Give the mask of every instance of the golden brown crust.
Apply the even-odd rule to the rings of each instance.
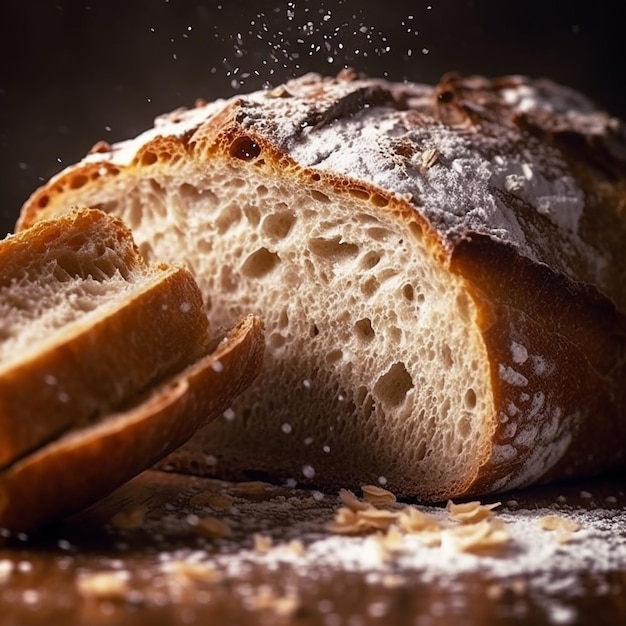
[[[0,527],[14,532],[31,530],[52,519],[78,510],[104,496],[115,488],[150,466],[186,441],[199,427],[220,415],[237,395],[254,380],[261,368],[264,344],[262,323],[256,318],[249,316],[227,334],[214,351],[162,383],[155,389],[134,399],[124,410],[106,417],[96,424],[72,431],[16,463],[0,474]]]
[[[78,210],[53,220],[44,221],[0,243],[0,296],[10,302],[15,292],[11,282],[18,280],[34,283],[49,280],[47,264],[54,263],[80,282],[101,269],[104,283],[116,271],[136,274],[123,298],[113,293],[117,306],[99,305],[106,310],[96,316],[81,316],[77,309],[67,324],[37,340],[37,345],[21,347],[15,361],[4,362],[0,375],[0,467],[43,444],[67,429],[96,420],[103,414],[116,410],[127,397],[135,395],[180,368],[205,351],[209,340],[208,325],[200,292],[191,274],[186,269],[164,266],[147,267],[136,250],[130,232],[121,222],[99,211]],[[107,251],[117,255],[116,259],[106,258]]]
[[[452,269],[468,278],[468,289],[482,305],[481,321],[485,345],[492,363],[492,385],[497,416],[491,455],[467,492],[477,494],[510,485],[526,485],[530,471],[540,474],[542,483],[557,478],[591,475],[626,465],[626,422],[623,418],[626,396],[623,382],[626,378],[626,318],[612,302],[590,285],[574,282],[544,266],[534,264],[484,237],[474,237],[459,243],[453,252]]]

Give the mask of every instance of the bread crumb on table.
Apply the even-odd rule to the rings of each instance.
[[[500,502],[489,504],[482,504],[478,501],[475,501],[455,504],[453,501],[448,501],[446,508],[449,518],[454,521],[464,524],[472,524],[491,517],[493,509],[500,506]]]
[[[396,496],[391,492],[379,486],[373,485],[365,485],[361,487],[363,494],[363,499],[367,502],[378,507],[390,506],[396,503]]]
[[[370,508],[373,506],[369,503],[361,500],[351,491],[346,489],[340,489],[339,493],[339,497],[344,506],[354,512],[361,510],[365,510]]]
[[[379,546],[382,560],[389,560],[393,554],[403,550],[403,537],[416,534],[424,545],[432,547],[439,546],[461,552],[493,552],[504,548],[509,543],[510,535],[503,521],[492,519],[493,511],[501,503],[482,504],[478,501],[456,504],[449,500],[446,507],[447,519],[442,519],[413,505],[397,505],[394,509],[376,508],[372,501],[381,506],[396,505],[395,495],[384,489],[374,486],[363,486],[364,500],[359,500],[350,490],[340,489],[339,498],[342,505],[337,509],[334,519],[325,526],[328,531],[342,535],[361,535],[382,533]],[[369,496],[370,502],[363,501]]]
[[[110,523],[114,528],[122,530],[130,530],[142,527],[144,525],[148,511],[146,507],[139,505],[132,505],[118,512],[111,518]]]
[[[190,524],[196,534],[209,539],[220,539],[232,536],[232,527],[226,522],[218,518],[209,516],[198,518],[194,516],[190,516]]]
[[[478,552],[498,550],[507,544],[510,539],[510,534],[504,523],[500,520],[484,519],[478,522],[445,529],[442,534],[442,547],[447,548],[451,548],[460,552]]]
[[[76,581],[77,590],[82,597],[92,599],[106,600],[125,599],[129,591],[129,573],[126,571],[105,571],[103,572],[96,572],[86,573],[79,576]]]
[[[226,494],[211,492],[202,492],[193,496],[190,500],[190,505],[201,507],[207,507],[217,511],[221,511],[228,510],[233,505],[234,501],[232,497]]]
[[[196,582],[209,583],[218,582],[222,580],[222,574],[212,563],[206,562],[197,562],[185,560],[173,560],[162,565],[163,571],[175,581],[182,584],[191,584]]]
[[[565,543],[571,540],[573,536],[573,533],[578,532],[581,528],[580,523],[570,518],[557,515],[548,515],[539,519],[539,525],[543,530],[550,531],[555,531],[555,537],[558,543]]]

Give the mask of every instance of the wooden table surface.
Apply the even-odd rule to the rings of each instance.
[[[5,626],[37,624],[146,625],[222,624],[227,625],[295,624],[299,625],[352,626],[407,624],[415,626],[517,624],[626,624],[626,476],[537,489],[500,496],[513,509],[526,510],[542,507],[559,512],[565,510],[589,511],[601,516],[610,531],[607,556],[615,545],[616,565],[597,569],[594,556],[582,556],[561,584],[553,577],[545,590],[536,571],[498,577],[488,570],[448,571],[443,578],[429,575],[429,564],[409,570],[393,564],[368,571],[367,560],[358,556],[360,537],[346,539],[361,565],[353,568],[342,555],[321,555],[319,565],[310,552],[330,535],[325,525],[334,516],[339,504],[336,495],[258,483],[230,483],[149,470],[90,509],[30,537],[22,536],[7,538],[0,550],[0,624]],[[501,555],[501,565],[523,556],[512,551]],[[578,540],[583,555],[585,537]]]

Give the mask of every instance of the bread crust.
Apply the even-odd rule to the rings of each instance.
[[[586,474],[624,466],[626,457],[624,381],[626,377],[626,265],[621,261],[626,234],[623,206],[626,195],[626,142],[622,123],[599,111],[581,95],[547,81],[510,76],[493,80],[445,75],[437,86],[389,83],[347,72],[332,79],[308,74],[274,90],[211,103],[189,112],[179,111],[158,120],[155,128],[137,139],[91,155],[36,191],[24,206],[17,227],[23,227],[47,215],[60,213],[77,198],[91,200],[112,209],[126,182],[160,174],[184,179],[186,168],[208,167],[213,158],[229,164],[242,178],[250,167],[294,184],[356,197],[407,225],[414,225],[438,262],[461,280],[479,313],[477,321],[489,360],[493,407],[488,423],[490,446],[461,483],[426,489],[412,482],[409,470],[393,484],[394,491],[434,499],[488,492],[560,477]],[[317,465],[315,481],[348,486],[367,475],[365,464],[337,476]],[[257,459],[256,469],[279,472],[281,463],[271,456]],[[151,239],[139,220],[133,226],[141,238]],[[287,472],[299,462],[289,459]]]
[[[54,518],[74,512],[96,501],[139,473],[185,442],[199,427],[223,413],[235,397],[253,381],[261,369],[264,348],[263,327],[260,319],[250,316],[244,319],[225,336],[213,351],[169,378],[152,390],[130,399],[120,411],[104,417],[98,423],[73,430],[15,463],[0,473],[0,527],[13,532],[27,532]]]
[[[118,408],[125,399],[142,391],[205,352],[209,341],[209,328],[200,291],[191,274],[184,268],[164,265],[146,266],[134,244],[131,233],[120,221],[97,210],[75,210],[57,219],[46,220],[0,243],[0,297],[11,303],[16,282],[41,282],[48,279],[48,264],[52,263],[85,282],[102,264],[104,273],[103,283],[109,278],[105,272],[133,273],[127,295],[112,307],[105,304],[90,312],[23,348],[0,366],[0,467],[5,466],[68,429],[91,422]],[[116,261],[106,259],[106,251],[120,255]],[[103,258],[96,256],[95,250],[100,250]],[[19,302],[14,315],[19,315]]]

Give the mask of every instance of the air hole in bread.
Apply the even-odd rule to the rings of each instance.
[[[423,439],[421,439],[415,448],[414,456],[414,460],[418,462],[423,461],[426,455],[427,447],[426,441]]]
[[[367,230],[368,236],[373,240],[380,242],[386,242],[390,237],[392,233],[388,229],[384,228],[376,227],[372,227]]]
[[[271,351],[275,353],[280,352],[282,348],[284,348],[286,342],[286,338],[280,333],[276,332],[270,335],[268,339],[268,346]]]
[[[226,205],[214,222],[218,233],[222,235],[230,229],[234,225],[240,221],[242,217],[242,211],[238,205],[234,203],[231,203]]]
[[[258,207],[253,205],[248,205],[243,206],[243,212],[248,222],[255,228],[259,226],[261,219],[261,214]]]
[[[274,270],[280,262],[279,254],[269,251],[266,247],[262,247],[257,250],[248,256],[242,265],[241,272],[245,277],[256,279],[262,278]]]
[[[402,288],[401,293],[402,291],[402,296],[409,302],[413,302],[415,298],[415,294],[413,286],[410,284],[405,284]]]
[[[354,400],[356,404],[361,405],[364,403],[365,399],[368,394],[368,388],[363,385],[359,385],[355,393]]]
[[[206,254],[210,253],[213,247],[211,239],[203,238],[199,237],[197,241],[197,249],[200,254]]]
[[[376,251],[368,251],[362,258],[360,262],[361,267],[366,270],[371,269],[381,262],[381,254]]]
[[[466,392],[464,396],[464,404],[467,409],[471,410],[475,408],[477,403],[477,398],[474,389],[470,388]]]
[[[367,419],[367,418],[371,417],[374,412],[375,404],[375,400],[373,396],[368,391],[365,395],[361,403],[360,402],[361,412],[362,416]]]
[[[464,321],[469,322],[470,320],[470,304],[468,298],[466,294],[461,292],[457,295],[456,300],[458,311],[461,317]]]
[[[409,229],[411,233],[416,240],[421,241],[423,237],[423,231],[422,227],[419,223],[415,222],[411,222],[410,224],[409,222]]]
[[[319,257],[335,263],[343,262],[352,258],[358,254],[359,250],[358,246],[348,242],[342,241],[340,235],[332,238],[313,238],[309,240],[308,247],[312,253]]]
[[[82,174],[78,174],[71,177],[69,183],[69,187],[72,189],[78,189],[84,186],[88,181],[88,177]]]
[[[363,318],[354,323],[354,327],[357,338],[363,341],[369,342],[375,337],[375,333],[372,327],[370,318]]]
[[[315,200],[319,202],[328,203],[330,202],[330,198],[325,194],[317,190],[311,190],[311,197]]]
[[[376,277],[368,277],[360,286],[361,292],[366,298],[370,298],[374,296],[380,287],[380,283]]]
[[[402,330],[398,327],[394,325],[390,325],[389,329],[389,333],[390,343],[396,344],[400,344],[402,337]]]
[[[189,183],[183,183],[177,188],[177,193],[181,201],[185,203],[188,202],[207,204],[211,208],[217,206],[219,200],[215,193],[208,189],[199,187]]]
[[[49,203],[50,199],[48,195],[44,194],[39,197],[37,204],[40,208],[45,208]]]
[[[376,193],[375,193],[371,195],[370,199],[373,204],[378,207],[383,207],[388,206],[389,202],[388,198]]]
[[[454,362],[453,354],[449,345],[444,343],[441,347],[441,351],[442,361],[445,367],[449,368],[453,366]]]
[[[261,152],[261,148],[257,143],[247,136],[243,136],[235,140],[231,145],[229,151],[230,156],[245,161],[249,161],[259,156]]]
[[[395,408],[404,402],[407,394],[413,387],[413,381],[403,362],[397,362],[392,365],[377,381],[374,386],[374,392],[376,396],[386,408]]]
[[[283,308],[280,312],[278,318],[277,323],[277,327],[280,329],[284,329],[288,327],[289,323],[289,316],[286,309]]]
[[[423,353],[424,357],[427,361],[431,362],[435,361],[436,357],[436,355],[435,351],[432,346],[433,345],[428,345],[424,347],[424,351]]]
[[[228,265],[223,265],[220,270],[219,279],[219,283],[220,289],[224,292],[230,293],[234,292],[237,288],[238,282],[237,278],[234,273],[232,267]]]
[[[361,189],[352,187],[348,190],[350,194],[351,195],[360,200],[369,200],[370,198],[370,194],[368,191]]]
[[[464,439],[468,439],[470,435],[472,430],[471,423],[467,415],[460,418],[457,424],[457,429],[460,436]]]
[[[449,415],[450,411],[451,403],[449,398],[444,398],[443,402],[441,404],[439,409],[439,413],[441,417],[441,419],[447,419]]]
[[[139,251],[141,255],[147,262],[151,262],[154,257],[154,252],[152,247],[150,243],[144,241],[138,245]]]
[[[343,357],[343,351],[340,349],[336,349],[327,353],[325,361],[330,365],[339,362]]]
[[[141,155],[140,164],[143,166],[148,166],[153,164],[157,162],[158,158],[157,154],[151,151],[146,151]]]
[[[295,216],[293,212],[287,209],[268,215],[263,219],[262,226],[262,232],[273,241],[284,239],[288,235],[292,228],[295,221]]]

